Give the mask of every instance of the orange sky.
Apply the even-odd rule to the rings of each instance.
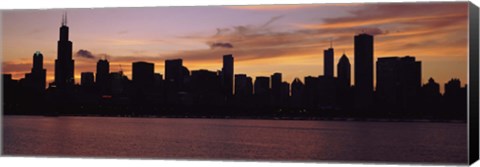
[[[375,35],[375,57],[398,56],[414,56],[422,62],[422,79],[425,83],[431,76],[442,85],[452,78],[458,78],[466,84],[467,72],[467,2],[457,2],[453,3],[412,3],[337,4],[254,6],[169,7],[149,8],[113,8],[91,9],[41,10],[20,10],[2,11],[3,51],[2,73],[11,73],[17,80],[30,70],[33,53],[38,50],[44,54],[44,65],[47,70],[47,80],[52,82],[60,21],[63,12],[68,11],[70,39],[73,43],[74,54],[81,49],[92,53],[93,59],[74,55],[76,83],[80,81],[80,72],[95,71],[95,63],[101,57],[107,54],[111,64],[111,71],[118,71],[121,67],[129,78],[132,61],[149,61],[155,63],[155,71],[164,74],[164,59],[183,58],[185,64],[190,70],[207,69],[215,71],[221,69],[222,55],[233,54],[235,58],[235,73],[245,73],[253,77],[262,75],[269,76],[275,72],[283,72],[283,81],[291,82],[295,77],[302,78],[309,75],[316,76],[323,74],[323,50],[329,47],[329,40],[333,40],[336,64],[344,51],[353,65],[353,36],[363,31]],[[217,47],[217,44],[229,44],[233,47]]]

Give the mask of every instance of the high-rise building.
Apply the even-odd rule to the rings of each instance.
[[[245,74],[236,74],[235,77],[235,95],[238,96],[247,96],[252,94],[252,90],[251,88],[252,82],[250,77],[249,77]]]
[[[28,80],[30,80],[31,86],[34,90],[39,91],[44,91],[46,87],[46,69],[43,68],[43,55],[38,51],[34,53],[33,58],[33,66],[31,70],[31,74],[29,76]]]
[[[438,83],[437,84],[433,78],[429,78],[428,83],[424,84],[423,87],[425,93],[431,95],[441,95],[440,92],[440,85]]]
[[[348,58],[345,54],[343,54],[339,61],[339,62],[337,65],[337,75],[338,81],[340,86],[346,88],[350,87],[351,81],[351,65]]]
[[[295,78],[291,85],[291,105],[294,107],[298,107],[302,106],[303,99],[304,95],[304,85],[299,78]]]
[[[141,90],[148,89],[146,90],[151,89],[154,85],[154,78],[155,80],[154,73],[154,65],[153,63],[143,62],[135,62],[133,63],[132,64],[132,82],[137,89],[143,89]]]
[[[465,111],[467,110],[466,105],[467,107],[467,86],[466,84],[463,88],[461,82],[459,79],[453,78],[444,85],[445,91],[443,96],[443,100],[444,104],[442,104],[443,110],[449,112],[458,113],[454,115],[458,116],[463,117],[464,120],[467,116]],[[464,112],[459,112],[462,111]]]
[[[92,88],[94,85],[94,76],[93,72],[82,72],[81,75],[81,86],[85,88]]]
[[[247,95],[252,95],[253,93],[254,88],[253,84],[253,80],[252,77],[248,77],[247,75],[246,81],[247,79],[246,84],[246,91]]]
[[[331,47],[326,50],[324,50],[324,76],[331,77],[335,76],[334,75],[334,50],[331,45]]]
[[[130,82],[127,77],[127,76],[124,75],[122,71],[118,71],[120,72],[111,72],[109,75],[109,79],[110,83],[108,87],[109,87],[112,95],[114,96],[122,94],[129,83]]]
[[[233,86],[234,68],[234,59],[232,55],[224,55],[223,58],[222,77],[221,76],[225,95],[228,97],[232,95],[233,93]]]
[[[60,38],[58,42],[57,51],[58,55],[55,61],[55,80],[54,82],[57,88],[62,89],[74,87],[73,86],[75,82],[74,79],[74,61],[72,58],[72,43],[69,39],[69,28],[67,25],[67,16],[63,15],[62,21],[60,29]]]
[[[444,96],[449,97],[449,96],[454,97],[459,95],[462,90],[461,89],[461,81],[458,79],[454,78],[447,82],[444,86],[445,89]]]
[[[219,92],[219,86],[220,86],[218,78],[217,72],[204,69],[199,69],[201,70],[195,70],[191,71],[191,75],[192,87],[194,91],[204,93],[215,93]]]
[[[97,89],[102,90],[100,91],[104,92],[110,87],[111,87],[110,81],[110,77],[109,62],[107,59],[101,59],[99,60],[98,60],[96,68],[96,76],[95,82]]]
[[[281,101],[282,105],[286,105],[288,101],[288,99],[290,96],[290,84],[287,82],[283,82],[281,83],[280,98],[280,103]]]
[[[433,78],[429,78],[428,82],[422,86],[422,93],[421,100],[420,100],[422,104],[421,106],[423,106],[423,110],[427,111],[429,110],[437,112],[440,110],[442,110],[444,107],[440,105],[441,103],[441,99],[442,97],[440,91],[440,86]]]
[[[415,60],[415,57],[405,56],[407,57],[390,57],[378,58],[377,63],[377,75],[376,84],[377,82],[376,90],[379,101],[383,105],[391,106],[395,106],[400,109],[405,109],[413,105],[420,92],[421,84],[421,62]]]
[[[318,102],[319,106],[324,107],[333,107],[336,103],[336,94],[337,96],[336,87],[336,78],[332,77],[324,76],[320,76],[317,78],[318,96]]]
[[[305,103],[307,107],[311,108],[318,107],[319,105],[319,96],[321,92],[319,91],[320,86],[318,77],[309,76],[305,76],[304,79],[305,84],[304,89]]]
[[[261,76],[257,76],[255,80],[254,87],[254,94],[257,95],[264,96],[269,94],[270,77]]]
[[[179,83],[183,82],[182,70],[183,64],[183,60],[181,59],[174,59],[172,60],[165,60],[165,80],[169,82],[175,83]]]
[[[362,33],[354,37],[354,67],[355,69],[354,74],[355,94],[354,99],[355,107],[359,109],[367,109],[372,106],[373,102],[373,87],[374,89],[373,81],[374,65],[373,61],[374,49],[374,37],[368,34]]]
[[[282,74],[280,73],[273,73],[275,74],[271,75],[271,86],[272,94],[275,100],[279,100],[277,99],[280,98],[282,87]]]

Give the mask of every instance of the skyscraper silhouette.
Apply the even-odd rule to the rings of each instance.
[[[429,78],[428,83],[423,85],[423,88],[425,93],[431,95],[438,96],[442,95],[440,93],[440,85],[438,83],[437,84],[433,78]]]
[[[354,74],[355,90],[355,94],[354,99],[356,109],[367,109],[372,106],[373,102],[373,70],[374,40],[373,36],[368,34],[362,33],[354,37],[354,67],[355,69]]]
[[[324,76],[331,77],[335,76],[334,75],[334,50],[331,45],[327,50],[324,50]]]
[[[260,96],[267,96],[269,93],[270,78],[268,77],[261,76],[257,76],[255,80],[254,87],[254,94]]]
[[[183,82],[182,69],[183,63],[182,59],[175,59],[171,60],[165,60],[165,80],[169,82],[178,84],[182,82]]]
[[[101,91],[102,93],[106,93],[108,87],[109,89],[110,85],[110,78],[109,61],[106,59],[101,59],[99,60],[98,60],[96,68],[96,77],[95,81],[97,89]]]
[[[377,96],[381,105],[385,105],[388,107],[403,110],[407,109],[413,106],[417,101],[416,99],[420,92],[421,82],[421,62],[415,60],[415,57],[408,56],[404,57],[388,57],[378,58],[377,63],[377,84],[376,88]]]
[[[271,76],[271,87],[273,99],[275,100],[275,103],[277,103],[279,102],[282,89],[282,74],[277,72],[272,75]]]
[[[454,97],[459,95],[462,90],[461,89],[461,81],[458,79],[454,78],[450,80],[444,85],[445,91],[444,96],[447,97]]]
[[[351,65],[348,58],[344,53],[340,59],[338,64],[337,65],[337,76],[339,84],[339,86],[344,87],[350,87],[351,81]]]
[[[295,78],[292,82],[291,87],[291,105],[294,107],[300,107],[302,106],[304,101],[303,102],[304,96],[304,85],[299,78]]]
[[[223,58],[222,77],[222,82],[224,90],[226,97],[230,97],[233,93],[233,86],[234,68],[234,59],[232,55],[224,55]]]
[[[134,85],[137,89],[147,90],[152,88],[154,84],[154,78],[155,80],[154,73],[154,65],[153,63],[143,62],[136,62],[132,63],[132,81]]]
[[[244,96],[252,95],[252,87],[251,89],[252,82],[250,77],[249,76],[248,78],[246,74],[236,74],[235,77],[235,96],[246,97]],[[249,79],[250,78],[250,81]]]
[[[92,88],[94,85],[94,76],[93,72],[82,72],[81,75],[81,86],[85,88]]]
[[[67,25],[67,17],[64,13],[62,20],[60,31],[60,38],[58,42],[57,51],[58,55],[55,61],[55,79],[54,83],[58,89],[62,89],[74,87],[73,86],[75,82],[74,79],[74,61],[72,58],[72,43],[69,39],[69,28]]]
[[[33,66],[31,70],[30,78],[27,79],[30,80],[31,86],[34,90],[39,91],[44,91],[46,86],[46,69],[43,68],[43,55],[38,51],[36,51],[33,56]]]

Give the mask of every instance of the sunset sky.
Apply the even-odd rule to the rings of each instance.
[[[131,79],[131,63],[135,61],[147,61],[155,63],[155,71],[164,75],[164,59],[183,58],[185,66],[191,70],[204,69],[219,71],[222,66],[222,55],[231,53],[235,58],[235,74],[245,73],[251,76],[269,76],[275,72],[283,72],[283,80],[290,83],[295,77],[314,76],[323,75],[323,50],[328,48],[332,39],[335,52],[335,76],[337,71],[336,65],[344,51],[352,64],[352,84],[354,67],[353,54],[353,36],[363,31],[375,35],[374,58],[390,56],[414,56],[422,62],[422,82],[424,83],[431,77],[441,84],[442,90],[444,83],[453,78],[459,78],[463,85],[467,80],[467,27],[468,19],[467,2],[453,3],[421,3],[323,4],[298,5],[232,6],[173,7],[73,9],[27,10],[10,10],[2,11],[3,55],[2,73],[11,73],[15,79],[23,78],[25,73],[29,72],[32,66],[32,57],[35,51],[43,52],[48,83],[53,81],[54,69],[54,61],[57,56],[57,45],[62,14],[67,11],[70,31],[70,39],[73,43],[76,83],[80,82],[80,72],[94,72],[97,60],[106,55],[110,61],[111,71],[119,71],[121,66],[125,74]],[[80,50],[88,51],[93,55],[81,56],[75,53]]]

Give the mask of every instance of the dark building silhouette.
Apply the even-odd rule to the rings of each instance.
[[[155,78],[154,75],[154,65],[153,63],[143,62],[136,62],[132,63],[132,81],[134,85],[137,89],[148,89],[153,87]]]
[[[75,84],[74,77],[74,61],[72,58],[72,43],[69,39],[69,28],[67,25],[67,17],[68,16],[64,15],[62,21],[60,29],[60,38],[58,42],[57,53],[58,53],[57,58],[55,61],[55,79],[54,83],[58,89],[72,88]]]
[[[304,78],[305,85],[304,90],[304,98],[306,107],[311,108],[315,108],[319,107],[319,97],[320,93],[319,86],[320,86],[318,81],[319,81],[317,77],[309,76],[308,76]]]
[[[81,75],[81,86],[87,88],[92,88],[94,85],[94,76],[93,72],[82,72]]]
[[[255,78],[254,87],[254,99],[253,101],[255,106],[260,108],[270,106],[271,104],[270,84],[270,77],[262,76],[258,76]]]
[[[324,76],[331,77],[335,76],[334,75],[334,50],[331,45],[327,50],[324,50]]]
[[[38,51],[34,53],[33,58],[33,66],[31,70],[31,73],[27,74],[26,73],[25,79],[27,83],[27,86],[36,92],[42,92],[45,90],[46,86],[46,71],[43,67],[43,55]]]
[[[270,78],[268,77],[261,76],[257,76],[255,80],[254,87],[254,94],[257,95],[268,95],[269,93]]]
[[[249,77],[245,74],[236,74],[235,77],[235,95],[238,96],[243,96],[241,97],[252,95],[253,91],[252,81],[251,77]]]
[[[455,117],[463,119],[466,119],[467,115],[465,111],[467,111],[467,86],[462,87],[461,82],[459,79],[453,78],[445,84],[445,91],[444,95],[443,104],[445,106],[443,110],[447,113],[450,113],[450,117]]]
[[[124,75],[122,70],[118,72],[111,72],[109,75],[109,82],[108,86],[111,91],[112,96],[118,96],[124,94],[126,91],[130,86],[130,81],[127,76]]]
[[[280,103],[281,99],[282,87],[282,74],[277,72],[272,75],[271,76],[271,93],[273,97],[274,103]]]
[[[12,74],[2,74],[2,79],[3,85],[12,84],[10,83],[15,81],[12,79]]]
[[[110,80],[109,82],[110,77],[109,62],[107,59],[99,59],[96,66],[96,73],[95,78],[96,76],[95,82],[97,89],[99,89],[103,94],[108,92],[109,91],[108,88],[110,88]]]
[[[281,90],[282,76],[282,74],[280,73],[273,73],[275,74],[271,75],[271,86],[273,94],[274,95],[279,95]]]
[[[417,97],[418,97],[421,85],[421,62],[415,60],[415,57],[408,56],[404,57],[390,57],[378,58],[377,63],[377,85],[376,90],[378,98],[380,104],[390,108],[403,110],[410,109],[418,101]]]
[[[170,60],[166,60],[165,63],[165,89],[167,102],[170,104],[177,104],[184,103],[185,101],[186,92],[183,91],[186,89],[186,83],[190,82],[189,81],[189,77],[190,73],[188,69],[187,68],[183,66],[183,60],[181,59],[174,59]]]
[[[292,82],[291,87],[291,106],[296,107],[300,107],[303,105],[304,91],[304,85],[300,79],[299,78],[295,78]]]
[[[354,102],[355,100],[355,107],[359,109],[368,109],[372,106],[373,102],[373,87],[374,89],[373,80],[373,75],[374,71],[373,70],[374,40],[373,36],[368,34],[362,33],[354,37],[354,69],[355,67],[354,73],[355,95]]]
[[[184,76],[183,75],[183,60],[181,59],[175,59],[173,60],[166,60],[165,63],[165,80],[172,83],[178,84],[183,83]]]
[[[224,89],[224,94],[225,92],[226,97],[230,97],[233,93],[233,89],[234,65],[234,59],[232,55],[224,55],[223,58],[222,76],[222,85]]]
[[[157,93],[161,94],[162,93],[164,84],[163,79],[163,75],[159,73],[154,73],[154,82],[155,88],[157,92]]]
[[[280,94],[280,102],[279,100],[280,106],[288,106],[288,104],[290,96],[290,84],[287,82],[283,82],[281,83]]]
[[[215,106],[221,104],[222,100],[221,91],[218,73],[214,71],[204,70],[206,69],[197,70],[191,71],[191,85],[192,91],[191,91],[193,98],[193,104],[200,105],[206,105]]]
[[[436,95],[440,96],[441,95],[440,92],[440,85],[436,82],[435,81],[433,78],[429,78],[428,83],[424,84],[423,86],[424,92],[428,93],[426,94]]]
[[[440,92],[440,85],[432,78],[430,78],[427,83],[422,86],[421,99],[422,107],[421,105],[422,112],[431,111],[438,112],[442,110],[441,100],[442,96]]]
[[[445,91],[444,96],[448,97],[449,96],[453,96],[451,97],[457,96],[462,93],[461,81],[459,79],[453,78],[455,79],[452,79],[445,84]]]
[[[339,84],[339,86],[347,88],[350,87],[351,81],[351,65],[348,58],[345,54],[343,54],[339,61],[339,62],[337,65],[337,76]]]
[[[336,96],[337,92],[336,91],[336,78],[328,76],[320,76],[317,78],[318,94],[318,102],[319,107],[321,107],[325,109],[332,109],[336,104]]]
[[[444,95],[454,94],[458,93],[461,88],[461,81],[459,79],[453,78],[455,79],[452,79],[445,84],[445,91]]]

